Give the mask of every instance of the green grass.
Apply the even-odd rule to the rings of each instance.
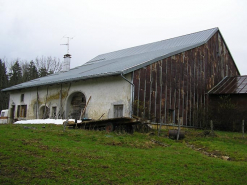
[[[216,132],[218,137],[203,137],[200,130],[186,130],[186,138],[178,142],[167,138],[165,130],[160,138],[155,135],[136,133],[132,135],[126,134],[108,133],[96,131],[76,130],[69,129],[64,132],[62,126],[50,125],[46,125],[44,129],[41,127],[45,125],[0,125],[0,184],[246,184],[247,180],[247,139],[241,138],[241,133]],[[228,161],[221,159],[221,156],[230,156]],[[161,144],[170,145],[166,147]]]

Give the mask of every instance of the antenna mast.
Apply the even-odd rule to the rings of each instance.
[[[67,45],[67,54],[69,54],[69,40],[74,38],[72,37],[65,37],[65,36],[62,38],[67,38],[67,43],[65,44],[59,44],[62,45]]]

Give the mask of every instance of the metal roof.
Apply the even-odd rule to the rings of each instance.
[[[157,61],[168,57],[185,51],[199,46],[205,44],[219,29],[217,28],[214,28],[206,30],[186,35],[165,40],[161,41],[138,46],[104,54],[99,55],[86,63],[78,67],[72,69],[66,72],[62,72],[37,79],[19,84],[2,90],[3,91],[9,91],[13,90],[46,85],[61,83],[66,82],[97,77],[113,75],[126,74],[150,64]]]
[[[247,76],[237,76],[233,77],[226,77],[213,88],[207,93],[209,94],[243,94],[247,93]]]

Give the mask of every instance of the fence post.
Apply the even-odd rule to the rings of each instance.
[[[180,128],[180,118],[178,121],[178,127],[177,136],[177,140],[179,140]]]
[[[242,120],[242,136],[244,139],[244,120]]]
[[[69,116],[66,121],[63,122],[63,126],[64,128],[63,130],[65,133],[66,129],[66,125],[67,127]]]
[[[214,133],[213,128],[213,121],[211,119],[210,122],[211,134],[213,134]]]
[[[163,118],[162,116],[162,120],[160,124],[158,132],[158,136],[160,136],[160,133],[163,122]],[[158,128],[158,125],[157,126]]]

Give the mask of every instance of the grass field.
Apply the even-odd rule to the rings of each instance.
[[[185,130],[186,138],[179,141],[175,141],[167,138],[167,131],[163,131],[160,138],[155,133],[151,134],[134,133],[133,135],[125,134],[109,133],[97,131],[89,131],[85,130],[69,129],[64,132],[62,126],[52,125],[0,125],[0,184],[247,184],[247,138],[243,139],[240,133],[218,132],[216,130],[217,137],[203,137],[203,131],[197,130]]]

